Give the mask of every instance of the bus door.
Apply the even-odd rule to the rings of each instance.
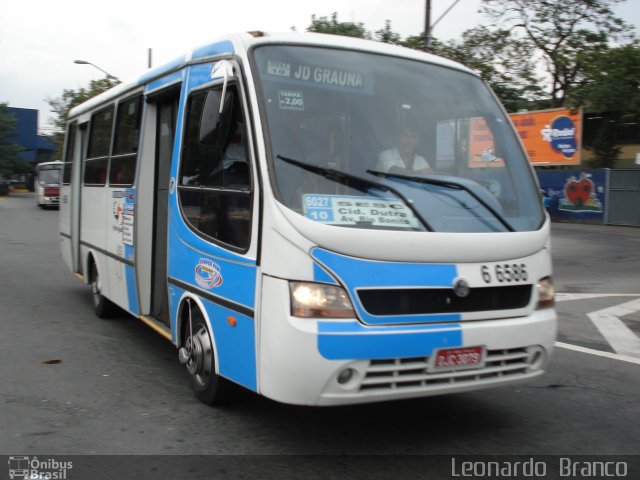
[[[59,221],[59,227],[61,239],[61,252],[64,261],[71,271],[77,272],[77,233],[73,211],[74,200],[79,192],[78,186],[73,174],[78,171],[75,152],[81,150],[76,147],[76,142],[79,142],[78,127],[77,122],[68,124],[66,136],[66,143],[64,153],[64,164],[60,194]]]
[[[156,143],[154,203],[154,211],[153,248],[151,306],[151,315],[169,326],[170,320],[167,289],[167,228],[169,183],[175,136],[178,105],[180,90],[177,88],[161,96],[156,102]]]
[[[80,243],[81,239],[81,211],[83,175],[83,170],[82,166],[86,153],[88,138],[88,122],[79,123],[77,131],[75,152],[73,158],[71,189],[71,215],[72,221],[71,225],[72,237],[72,256],[74,264],[74,272],[75,272],[88,278],[89,272],[85,272],[82,264]]]
[[[137,176],[136,223],[135,238],[139,247],[136,251],[136,268],[140,297],[140,311],[142,315],[149,315],[168,326],[170,322],[168,311],[166,271],[167,255],[167,218],[168,214],[167,201],[169,180],[173,154],[177,113],[180,94],[181,71],[145,85],[145,98],[141,137],[139,170]]]

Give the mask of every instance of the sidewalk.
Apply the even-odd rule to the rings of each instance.
[[[609,233],[619,235],[638,236],[640,239],[640,230],[638,226],[605,225],[570,222],[560,222],[552,221],[551,228],[552,233],[555,231],[575,232],[582,231],[586,232]]]

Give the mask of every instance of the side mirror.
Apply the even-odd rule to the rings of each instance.
[[[215,65],[211,73],[211,79],[222,76],[223,80],[222,91],[217,89],[208,91],[202,110],[199,128],[199,142],[202,144],[222,148],[227,137],[233,114],[234,95],[233,91],[227,91],[229,78],[233,76],[233,66],[228,60],[222,60]]]
[[[207,95],[203,108],[200,122],[199,133],[199,142],[202,144],[222,148],[228,136],[233,116],[234,92],[229,90],[223,99],[220,90],[210,90]],[[222,109],[219,108],[222,103]]]

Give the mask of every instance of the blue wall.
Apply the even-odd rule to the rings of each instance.
[[[547,194],[545,204],[552,218],[558,220],[597,224],[604,224],[606,205],[606,197],[608,169],[586,170],[537,170],[538,177],[541,189]]]
[[[17,121],[15,127],[17,134],[11,141],[17,143],[23,147],[24,151],[18,154],[24,160],[30,163],[36,163],[38,155],[48,154],[51,155],[55,152],[56,146],[45,136],[38,135],[38,110],[32,109],[16,108],[8,107],[8,111],[16,117]],[[50,160],[48,159],[42,159],[40,161]]]

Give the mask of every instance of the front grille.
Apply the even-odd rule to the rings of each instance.
[[[371,360],[360,386],[360,392],[385,391],[398,391],[405,389],[425,388],[437,385],[454,385],[469,382],[479,383],[496,379],[517,377],[531,372],[531,368],[535,360],[535,355],[530,354],[525,347],[516,349],[492,350],[487,351],[485,367],[474,369],[433,373],[428,371],[429,357],[423,357],[396,359]]]
[[[468,296],[463,298],[457,296],[451,288],[432,289],[371,289],[359,290],[358,294],[361,304],[369,314],[378,316],[453,313],[505,310],[522,308],[528,305],[531,297],[532,285],[519,285],[515,286],[491,287],[472,288]]]

